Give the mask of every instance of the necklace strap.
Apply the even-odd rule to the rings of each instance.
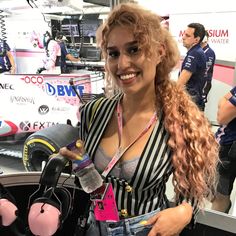
[[[146,126],[140,134],[126,147],[122,150],[121,147],[121,142],[123,130],[123,113],[122,108],[119,101],[117,105],[116,111],[117,115],[118,130],[119,144],[118,148],[115,154],[110,161],[107,166],[104,170],[102,174],[102,175],[105,179],[106,177],[118,162],[126,151],[136,142],[148,131],[157,119],[157,114],[155,111],[154,113]]]

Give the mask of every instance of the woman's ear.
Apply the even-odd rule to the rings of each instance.
[[[161,44],[158,49],[157,58],[156,57],[157,62],[156,60],[157,66],[162,60],[162,59],[165,55],[166,54],[165,47],[163,44]]]

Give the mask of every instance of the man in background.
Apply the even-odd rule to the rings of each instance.
[[[5,42],[5,40],[0,39],[0,73],[9,72],[12,74],[15,74],[15,63],[13,55],[11,54],[9,45]]]
[[[202,42],[201,43],[201,47],[202,47],[207,59],[207,65],[205,76],[205,83],[203,89],[203,97],[205,104],[207,101],[208,94],[212,86],[212,80],[214,67],[215,61],[216,58],[215,53],[211,47],[210,47],[208,43],[209,35],[207,31],[205,33],[205,37],[204,37]]]
[[[46,32],[44,35],[43,43],[45,51],[45,54],[43,60],[43,66],[38,69],[36,73],[47,74],[61,74],[61,67],[60,69],[61,61],[61,50],[59,45],[57,41],[52,38],[51,34],[47,31]]]
[[[234,87],[220,99],[218,104],[217,119],[218,123],[221,125],[218,129],[216,133],[216,138],[220,145],[219,154],[220,161],[218,165],[219,181],[218,180],[217,191],[215,197],[212,202],[212,209],[223,212],[228,213],[230,209],[232,204],[230,199],[234,184],[236,176],[236,87]]]
[[[183,61],[181,69],[177,83],[185,87],[188,92],[192,97],[194,101],[198,106],[200,110],[204,111],[205,105],[203,97],[204,78],[206,70],[206,56],[200,44],[205,36],[205,29],[203,25],[199,23],[192,23],[187,26],[182,38],[183,40],[183,46],[187,48],[187,54]]]
[[[68,68],[67,70],[66,60],[69,60],[73,62],[79,62],[80,60],[80,58],[76,58],[68,52],[67,47],[66,49],[65,41],[67,41],[67,40],[63,33],[61,32],[57,32],[55,39],[59,44],[61,49],[61,73],[69,73]]]

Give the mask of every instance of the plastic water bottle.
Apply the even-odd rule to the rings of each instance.
[[[74,172],[74,173],[79,179],[81,186],[86,193],[91,193],[102,186],[103,184],[103,180],[101,176],[96,169],[88,154],[84,151],[83,144],[81,140],[77,140],[71,144],[66,147],[77,154],[77,159],[72,161],[72,168]]]
[[[86,193],[91,193],[95,191],[96,189],[100,188],[103,184],[103,180],[101,176],[96,169],[93,163],[90,164],[79,171],[77,172],[75,172],[75,174],[79,179],[81,186]]]

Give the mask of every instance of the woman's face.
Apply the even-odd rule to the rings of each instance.
[[[118,86],[122,89],[124,93],[130,94],[135,93],[142,91],[154,91],[154,82],[156,71],[156,67],[160,60],[160,56],[152,56],[148,58],[145,56],[145,52],[140,49],[138,44],[134,37],[132,31],[128,28],[117,26],[110,33],[108,37],[107,52],[107,63],[106,67],[108,71]]]

